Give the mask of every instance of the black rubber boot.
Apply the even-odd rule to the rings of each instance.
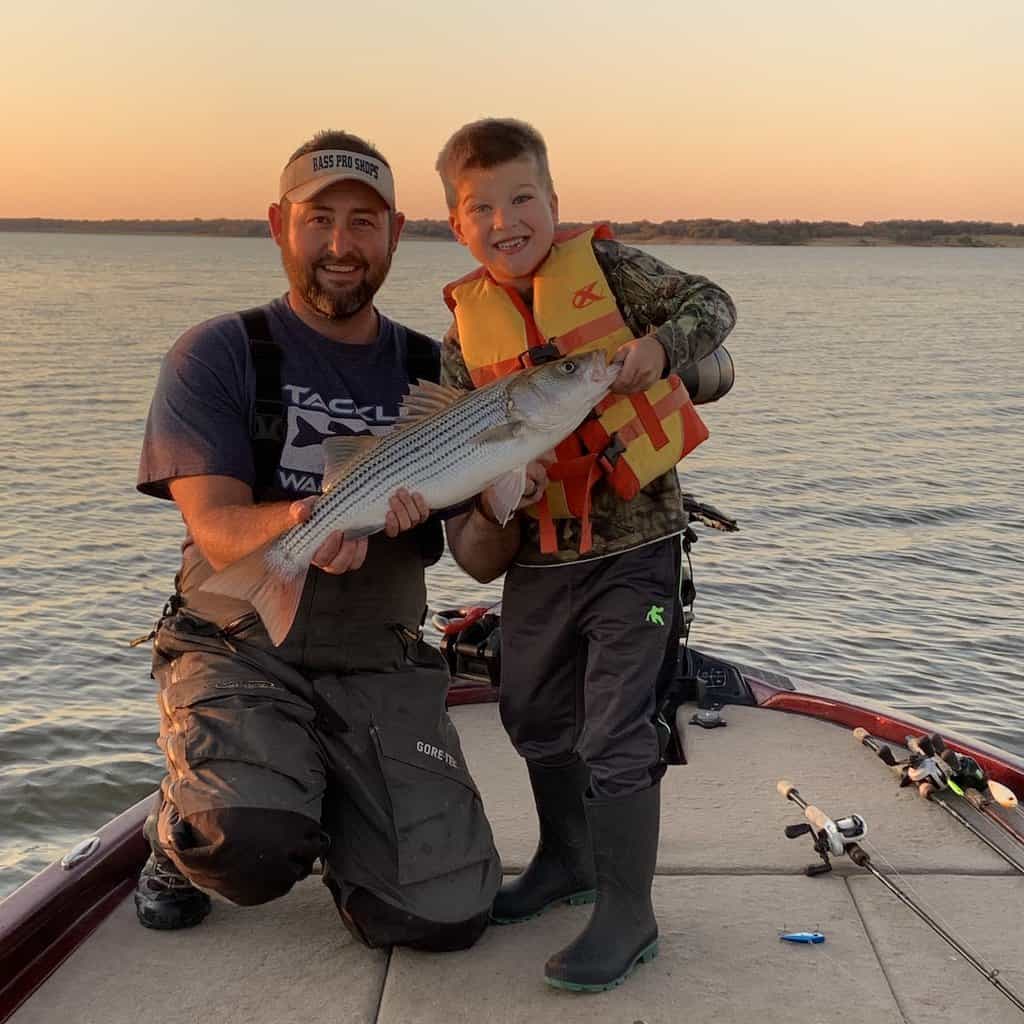
[[[145,927],[160,930],[173,930],[191,927],[201,922],[211,909],[211,900],[206,894],[194,886],[161,851],[151,835],[156,823],[148,819],[144,828],[152,852],[141,872],[134,896],[138,920]]]
[[[583,795],[589,783],[589,769],[578,759],[564,766],[547,767],[527,762],[540,828],[540,838],[537,850],[524,872],[501,887],[495,898],[491,912],[492,922],[499,924],[517,923],[537,916],[553,905],[564,902],[575,904],[592,903],[595,898],[595,877],[588,822],[584,806]]]
[[[546,961],[545,982],[555,987],[583,992],[605,991],[622,983],[638,963],[651,961],[658,953],[658,929],[651,902],[651,887],[656,866],[660,812],[660,783],[645,790],[625,797],[586,800],[586,808],[592,835],[598,887],[597,901],[590,922],[576,940]]]

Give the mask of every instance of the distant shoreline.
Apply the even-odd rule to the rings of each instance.
[[[704,218],[661,222],[637,221],[611,224],[616,238],[627,243],[656,245],[792,245],[876,247],[887,246],[912,246],[974,248],[1024,248],[1024,225],[973,221],[920,221],[900,220],[869,222],[859,225],[833,221],[735,221]],[[107,220],[99,221],[40,218],[0,218],[0,232],[70,234],[268,238],[269,232],[266,221],[234,219],[148,220]],[[409,239],[454,242],[446,220],[407,220],[404,236]],[[564,223],[563,227],[583,226],[575,223]]]

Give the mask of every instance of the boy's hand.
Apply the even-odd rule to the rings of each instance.
[[[543,496],[548,485],[547,468],[556,461],[553,451],[540,456],[538,460],[529,463],[526,468],[526,482],[523,495],[518,508],[523,509],[539,501]]]
[[[516,510],[524,509],[537,502],[544,496],[548,483],[547,468],[557,460],[553,451],[542,455],[535,461],[528,463],[526,467],[526,478],[523,495]],[[494,513],[493,488],[488,486],[479,496],[478,503],[483,516],[493,523],[498,524],[498,520]]]
[[[630,394],[646,390],[659,380],[667,364],[667,353],[652,332],[640,338],[627,342],[618,349],[613,359],[613,363],[621,363],[621,369],[611,388],[612,392],[618,394]]]

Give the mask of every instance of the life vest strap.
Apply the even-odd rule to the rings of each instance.
[[[651,403],[646,394],[641,392],[630,394],[629,399],[644,430],[650,438],[655,450],[659,450],[667,444],[669,439]]]
[[[553,361],[568,355],[580,348],[604,337],[625,326],[621,314],[616,310],[567,332],[559,337],[553,337],[544,342],[535,339],[532,334],[528,338],[528,348],[520,355],[519,360],[523,367],[530,367]]]
[[[522,368],[523,364],[520,357],[512,357],[498,363],[472,369],[470,375],[476,388],[482,387],[506,376]]]
[[[563,355],[567,355],[585,345],[590,344],[603,338],[626,326],[622,317],[617,308],[611,312],[581,325],[567,332],[554,340]]]
[[[561,459],[548,468],[549,481],[562,483],[568,501],[571,490],[580,506],[578,516],[581,522],[580,553],[585,553],[592,549],[592,529],[590,516],[591,504],[591,493],[599,477],[598,453],[589,453],[570,458]],[[537,507],[540,523],[541,553],[549,554],[557,551],[557,540],[552,515],[546,494]],[[550,525],[546,524],[545,520],[550,520]]]
[[[539,523],[539,532],[540,548],[543,553],[548,554],[556,552],[558,548],[554,519],[548,504],[546,493],[534,506]]]

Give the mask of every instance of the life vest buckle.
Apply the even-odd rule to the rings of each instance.
[[[608,443],[601,453],[598,460],[605,472],[611,474],[620,456],[626,452],[626,445],[616,431],[611,436]]]
[[[519,358],[525,368],[532,367],[560,359],[563,354],[559,348],[556,341],[553,339],[544,344],[530,347]]]

